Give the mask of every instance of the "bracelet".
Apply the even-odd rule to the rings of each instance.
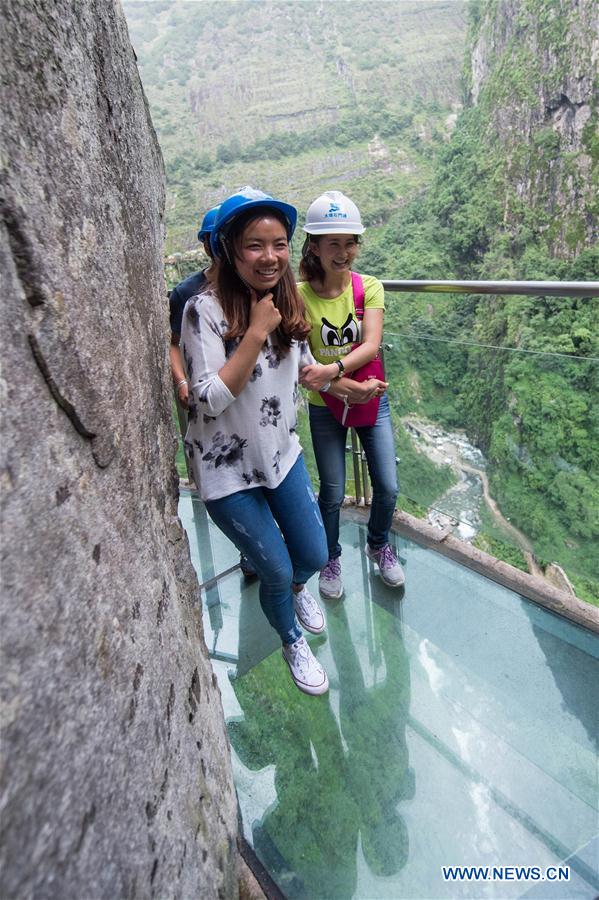
[[[329,382],[322,386],[323,387],[319,390],[322,392],[328,392],[331,386],[331,382]]]
[[[336,359],[335,362],[339,369],[338,374],[335,378],[340,378],[344,373],[345,372],[345,368],[343,363],[340,359]]]
[[[187,379],[183,379],[178,382],[177,382],[176,386],[177,390],[182,384],[188,384]]]

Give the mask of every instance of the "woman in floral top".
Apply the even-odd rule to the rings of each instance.
[[[200,494],[213,521],[253,564],[260,579],[260,603],[268,620],[282,638],[283,656],[298,687],[308,694],[322,694],[329,688],[326,672],[314,657],[299,627],[318,634],[326,628],[322,610],[304,583],[327,562],[327,545],[320,512],[310,483],[296,430],[296,406],[301,368],[315,363],[306,341],[309,328],[289,265],[289,244],[298,214],[293,207],[249,187],[223,201],[212,234],[212,247],[219,261],[216,284],[187,303],[182,327],[182,353],[190,387],[189,416],[186,447]]]

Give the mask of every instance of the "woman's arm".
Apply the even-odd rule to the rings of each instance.
[[[169,314],[171,333],[169,352],[170,367],[174,385],[180,403],[187,409],[189,392],[181,354],[179,347],[180,341],[182,318],[186,300],[180,294],[178,285],[169,294]]]
[[[345,371],[348,375],[373,359],[379,351],[383,332],[384,310],[379,308],[365,310],[362,322],[362,343],[341,359]],[[339,368],[336,363],[324,365],[307,366],[302,370],[301,384],[309,390],[321,390],[326,382],[336,380],[339,373]]]
[[[181,404],[188,409],[188,385],[185,374],[179,346],[179,336],[171,333],[171,342],[169,348],[169,356],[171,372],[177,395]]]
[[[384,310],[380,308],[370,309],[366,307],[362,323],[362,342],[354,349],[341,359],[346,373],[350,374],[372,360],[379,351],[382,340],[384,317]]]

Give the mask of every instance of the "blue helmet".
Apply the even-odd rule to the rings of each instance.
[[[286,221],[287,229],[287,237],[289,241],[294,233],[297,219],[297,210],[293,206],[278,200],[259,190],[246,186],[223,201],[218,211],[211,235],[211,247],[215,256],[220,256],[222,252],[222,243],[233,221],[241,214],[253,208],[274,209],[282,213]]]
[[[212,233],[214,226],[217,214],[220,208],[219,206],[215,206],[206,212],[202,221],[200,229],[198,232],[198,240],[201,241]]]

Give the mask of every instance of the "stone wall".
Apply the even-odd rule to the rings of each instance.
[[[599,60],[599,8],[595,0],[561,0],[552,4],[539,0],[498,0],[478,5],[480,20],[474,29],[470,60],[470,98],[473,104],[487,104],[491,131],[487,139],[492,144],[498,143],[505,148],[507,172],[506,195],[515,194],[525,205],[546,212],[547,223],[544,227],[548,244],[554,255],[571,259],[596,242],[596,184],[593,177],[596,164],[595,138],[599,111],[599,97],[596,87],[596,73]]]
[[[1,50],[6,89],[2,121],[1,259],[3,337],[1,483],[2,495],[2,730],[0,897],[17,898],[233,897],[237,895],[236,809],[222,709],[202,635],[197,584],[177,515],[170,381],[167,372],[167,315],[162,267],[164,184],[163,167],[120,6],[112,0],[23,0],[4,6]]]

